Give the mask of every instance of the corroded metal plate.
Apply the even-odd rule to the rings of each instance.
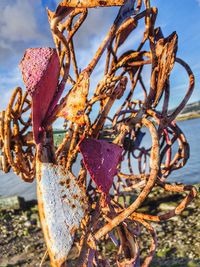
[[[108,194],[111,187],[113,183],[113,179],[117,172],[117,166],[121,160],[122,156],[123,149],[119,146],[115,144],[108,142],[104,140],[98,140],[90,138],[85,138],[80,142],[79,147],[81,152],[83,156],[83,161],[92,178],[96,184],[99,190],[107,194]]]
[[[51,163],[39,163],[37,166],[37,188],[38,202],[40,217],[45,238],[51,260],[53,266],[61,266],[66,260],[69,252],[72,246],[75,232],[80,226],[81,221],[84,217],[87,208],[87,204],[85,192],[81,186],[77,183],[77,179],[69,172],[65,172],[62,166],[55,165]]]
[[[56,49],[50,48],[31,48],[27,49],[23,58],[20,64],[20,67],[25,85],[28,92],[32,98],[32,110],[33,132],[36,143],[39,143],[39,132],[48,110],[57,89],[58,81],[60,70],[60,66],[59,59],[57,54]]]

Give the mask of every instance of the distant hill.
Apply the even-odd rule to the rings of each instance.
[[[200,113],[200,101],[196,101],[198,102],[192,102],[194,103],[187,104],[181,113],[181,114],[185,114],[191,112],[196,112]]]
[[[191,103],[187,104],[180,114],[178,115],[177,120],[184,120],[196,118],[200,117],[200,101],[198,101]]]

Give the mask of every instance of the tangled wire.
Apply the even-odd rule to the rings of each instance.
[[[33,137],[31,131],[29,131],[32,123],[31,120],[31,116],[30,112],[31,104],[30,100],[27,97],[27,93],[23,94],[22,89],[18,87],[14,90],[12,95],[7,108],[6,111],[2,111],[0,114],[0,135],[1,153],[0,164],[2,169],[5,173],[9,172],[11,167],[15,174],[22,176],[20,177],[27,182],[32,182],[35,176],[35,145],[33,141]]]
[[[161,222],[181,213],[187,206],[197,193],[193,186],[167,183],[167,178],[172,172],[181,168],[185,165],[189,157],[189,145],[183,133],[174,120],[184,107],[191,95],[194,87],[194,76],[189,66],[181,59],[176,56],[178,38],[175,31],[165,39],[160,28],[155,28],[157,13],[157,8],[151,7],[149,0],[127,1],[95,1],[62,1],[58,6],[55,12],[48,10],[48,17],[60,63],[60,82],[58,92],[42,126],[51,125],[58,117],[65,117],[67,124],[66,128],[67,132],[62,142],[55,150],[56,162],[72,173],[74,165],[80,160],[78,180],[85,188],[88,199],[89,210],[82,223],[80,233],[75,238],[74,243],[79,251],[75,260],[75,266],[115,266],[139,266],[140,256],[139,242],[140,226],[145,227],[151,236],[151,245],[141,266],[149,266],[156,249],[156,234],[151,222]],[[22,95],[22,90],[18,87],[14,91],[6,111],[2,111],[0,123],[1,165],[4,172],[8,172],[10,168],[25,181],[33,181],[35,174],[36,149],[31,129],[32,121],[30,110],[31,102],[26,93]],[[122,159],[118,165],[111,192],[106,198],[88,176],[87,168],[80,159],[80,141],[83,137],[109,141],[123,148]],[[90,63],[80,73],[74,45],[74,37],[78,34],[78,30],[87,18],[88,8],[99,6],[121,6],[114,22]],[[137,211],[154,187],[160,187],[167,191],[172,192],[187,193],[175,209],[160,215],[143,214]],[[189,78],[189,86],[184,98],[173,112],[169,112],[170,88],[170,75],[175,63],[184,68]],[[145,24],[145,30],[140,44],[136,47],[121,53],[122,49],[128,38],[137,28],[142,20]],[[90,88],[90,78],[96,66],[104,53],[106,54],[104,74],[94,90]],[[113,242],[117,252],[110,259],[106,258],[100,247],[106,246],[107,242]],[[151,67],[149,89],[143,80],[145,64]],[[71,84],[72,88],[57,104],[58,100],[62,93],[66,83]],[[151,145],[144,146],[142,141],[145,134],[151,136]],[[143,95],[143,100],[137,98],[136,88],[140,88]],[[134,196],[134,201],[130,204],[126,202],[127,196]],[[99,111],[95,119],[93,117],[98,102]],[[66,115],[63,111],[67,106],[70,111]],[[109,122],[109,127],[104,126]]]

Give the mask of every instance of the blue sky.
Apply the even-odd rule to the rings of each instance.
[[[55,8],[58,1],[50,0],[0,0],[0,8],[1,12],[0,21],[0,89],[1,96],[0,101],[0,109],[5,108],[12,91],[16,86],[20,86],[24,87],[18,65],[27,47],[38,47],[53,46],[45,9],[47,5],[51,9]],[[200,100],[200,0],[151,0],[152,5],[157,6],[159,11],[157,21],[157,26],[161,26],[165,36],[176,30],[179,37],[179,45],[178,56],[185,60],[191,67],[196,77],[196,86],[190,102]],[[108,8],[106,9],[94,9],[90,10],[87,22],[85,24],[76,41],[78,52],[79,63],[82,69],[85,62],[89,62],[98,45],[99,41],[103,39],[117,12],[117,8]],[[183,96],[187,88],[188,81],[184,70],[176,66],[173,71],[171,85],[171,98],[170,103],[171,107],[175,107]],[[129,43],[136,44],[140,38],[142,33],[142,28],[138,28],[140,29],[130,37]],[[102,69],[101,63],[96,70],[96,81],[101,77]],[[148,84],[148,69],[145,76]]]

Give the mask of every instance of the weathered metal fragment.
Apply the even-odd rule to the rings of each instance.
[[[59,59],[57,54],[56,49],[50,48],[28,48],[20,64],[20,68],[22,72],[23,79],[26,86],[28,92],[32,98],[32,110],[33,132],[36,143],[39,143],[40,139],[40,133],[43,121],[47,112],[51,102],[55,94],[57,89],[58,81],[60,70],[60,66]]]
[[[64,170],[62,166],[51,164],[53,163],[41,163],[37,163],[37,191],[39,210],[41,222],[50,258],[51,258],[52,266],[61,266],[65,261],[73,243],[75,231],[78,229],[87,209],[87,198],[84,190],[78,183],[76,178],[69,172]]]
[[[79,147],[81,152],[83,156],[84,163],[90,174],[92,178],[96,184],[99,190],[107,194],[108,194],[111,187],[113,183],[113,179],[117,172],[117,166],[121,158],[123,149],[119,146],[108,142],[103,140],[97,140],[89,138],[88,139],[84,139],[80,142]]]
[[[120,6],[122,5],[127,1],[123,0],[90,0],[91,1],[85,0],[78,0],[80,1],[75,0],[67,1],[69,0],[64,0],[58,5],[63,6],[78,8],[80,7],[83,8],[83,7],[85,8],[101,6],[101,7],[112,6]]]
[[[87,72],[83,72],[80,76],[79,80],[76,85],[72,88],[60,106],[60,110],[57,114],[58,117],[63,117],[68,120],[75,122],[80,125],[82,125],[86,122],[85,120],[85,116],[84,112],[86,105],[87,98],[89,87],[89,76]]]
[[[156,54],[158,58],[157,75],[157,87],[155,99],[154,103],[157,104],[164,91],[167,82],[174,65],[177,50],[178,42],[178,37],[176,33],[176,31],[166,38],[163,38],[159,39],[156,45]]]

